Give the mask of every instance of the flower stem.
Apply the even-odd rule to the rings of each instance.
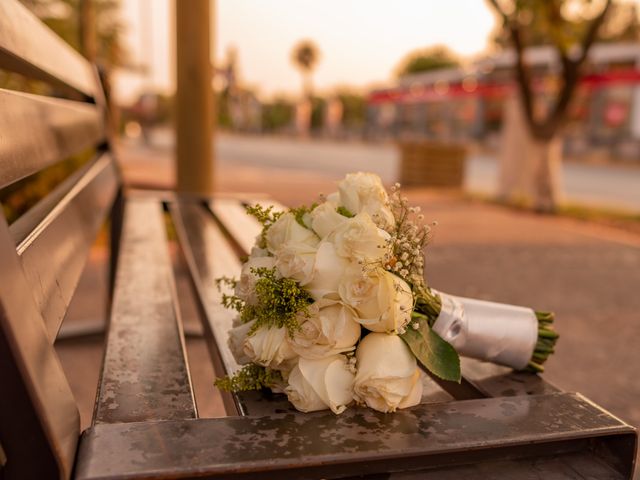
[[[433,292],[430,288],[425,286],[419,289],[419,294],[416,295],[416,302],[412,316],[413,315],[418,316],[428,322],[429,327],[432,327],[440,314],[442,306],[440,296]]]
[[[535,311],[538,322],[538,339],[532,357],[527,366],[524,370],[529,372],[540,373],[544,372],[544,364],[548,358],[555,350],[555,345],[560,335],[554,330],[553,326],[555,315],[551,312],[541,312]]]

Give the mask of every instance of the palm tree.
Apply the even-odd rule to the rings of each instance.
[[[319,61],[320,53],[318,47],[310,40],[303,40],[294,46],[292,53],[292,61],[296,67],[300,70],[303,78],[303,91],[306,98],[311,99],[312,93],[311,73]]]

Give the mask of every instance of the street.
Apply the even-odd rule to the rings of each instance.
[[[236,166],[267,167],[273,169],[312,172],[338,178],[349,172],[360,170],[375,172],[388,184],[395,181],[398,163],[398,153],[393,145],[385,144],[342,143],[326,141],[298,140],[284,138],[223,135],[218,136],[216,147],[217,159],[222,164],[232,164]],[[640,168],[617,166],[564,163],[563,168],[563,179],[565,198],[568,202],[640,212]],[[495,192],[498,172],[496,162],[488,156],[475,155],[468,160],[466,176],[466,189],[471,192],[490,194]],[[169,146],[171,138],[161,133],[157,138],[158,145]]]

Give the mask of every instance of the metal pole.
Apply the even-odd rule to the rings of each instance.
[[[211,11],[210,0],[176,0],[176,20],[177,90],[175,98],[176,126],[176,157],[177,191],[194,194],[209,194],[213,192],[213,166],[214,162],[212,145],[214,132],[213,115],[212,68],[210,54],[210,15]]]

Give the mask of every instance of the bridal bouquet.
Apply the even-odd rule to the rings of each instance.
[[[460,381],[460,354],[521,369],[543,371],[543,364],[552,352],[558,335],[552,329],[553,315],[525,308],[451,296],[432,289],[424,281],[424,249],[431,234],[418,207],[411,207],[395,185],[388,194],[376,174],[354,172],[338,183],[338,190],[315,204],[280,212],[257,205],[246,209],[263,227],[238,279],[219,279],[219,288],[227,288],[222,304],[238,312],[234,327],[229,333],[229,345],[241,369],[215,382],[220,389],[236,391],[266,388],[285,393],[296,409],[306,412],[330,408],[337,415],[354,402],[386,413],[419,404],[422,394],[422,369],[445,380]]]

